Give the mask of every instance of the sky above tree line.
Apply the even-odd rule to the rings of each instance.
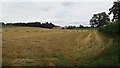
[[[2,0],[0,3],[0,21],[3,22],[7,23],[14,22],[12,23],[19,22],[33,22],[37,21],[42,22],[52,22],[56,25],[64,26],[71,25],[75,25],[77,26],[81,24],[84,25],[89,25],[89,21],[91,17],[92,19],[93,14],[104,12],[108,13],[109,12],[109,8],[111,8],[113,4],[113,1],[115,0],[104,0],[106,1],[102,0],[79,0],[79,3],[78,0],[73,0],[75,1],[71,0],[72,1],[68,0],[63,0],[65,1],[61,0],[62,1],[56,0],[44,0],[44,2],[41,0],[37,1],[39,0],[23,0],[25,1],[21,0]],[[54,2],[51,2],[52,1]]]

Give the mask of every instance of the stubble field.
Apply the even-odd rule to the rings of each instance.
[[[89,60],[97,58],[103,53],[106,48],[110,47],[112,43],[112,39],[105,37],[100,34],[95,30],[75,30],[49,29],[40,28],[26,27],[9,27],[7,28],[3,28],[2,33],[2,56],[3,66],[78,66],[82,65]]]

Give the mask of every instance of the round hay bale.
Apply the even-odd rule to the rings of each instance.
[[[6,33],[8,30],[5,30]]]
[[[26,30],[26,32],[31,32],[28,30]]]
[[[17,30],[14,31],[17,32]]]
[[[33,32],[37,32],[37,30],[33,30]]]

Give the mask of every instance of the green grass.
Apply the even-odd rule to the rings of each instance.
[[[98,28],[75,28],[78,30],[98,30]]]
[[[98,30],[100,28],[75,28],[73,29],[69,29],[72,30]]]
[[[54,52],[53,57],[55,60],[58,66],[71,66],[69,62],[66,60],[64,58],[61,54],[57,53],[55,53]]]
[[[111,47],[107,50],[106,51],[106,52],[101,55],[101,57],[94,59],[89,61],[84,64],[86,66],[115,66],[120,65],[120,54],[119,56],[120,52],[120,40],[118,39],[114,39],[112,47]]]
[[[2,28],[2,24],[0,22],[0,28]]]

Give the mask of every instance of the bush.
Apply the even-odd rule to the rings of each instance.
[[[111,23],[106,26],[100,27],[99,30],[100,31],[108,35],[113,35],[111,36],[118,35],[120,34],[120,20],[117,21],[112,23]]]

